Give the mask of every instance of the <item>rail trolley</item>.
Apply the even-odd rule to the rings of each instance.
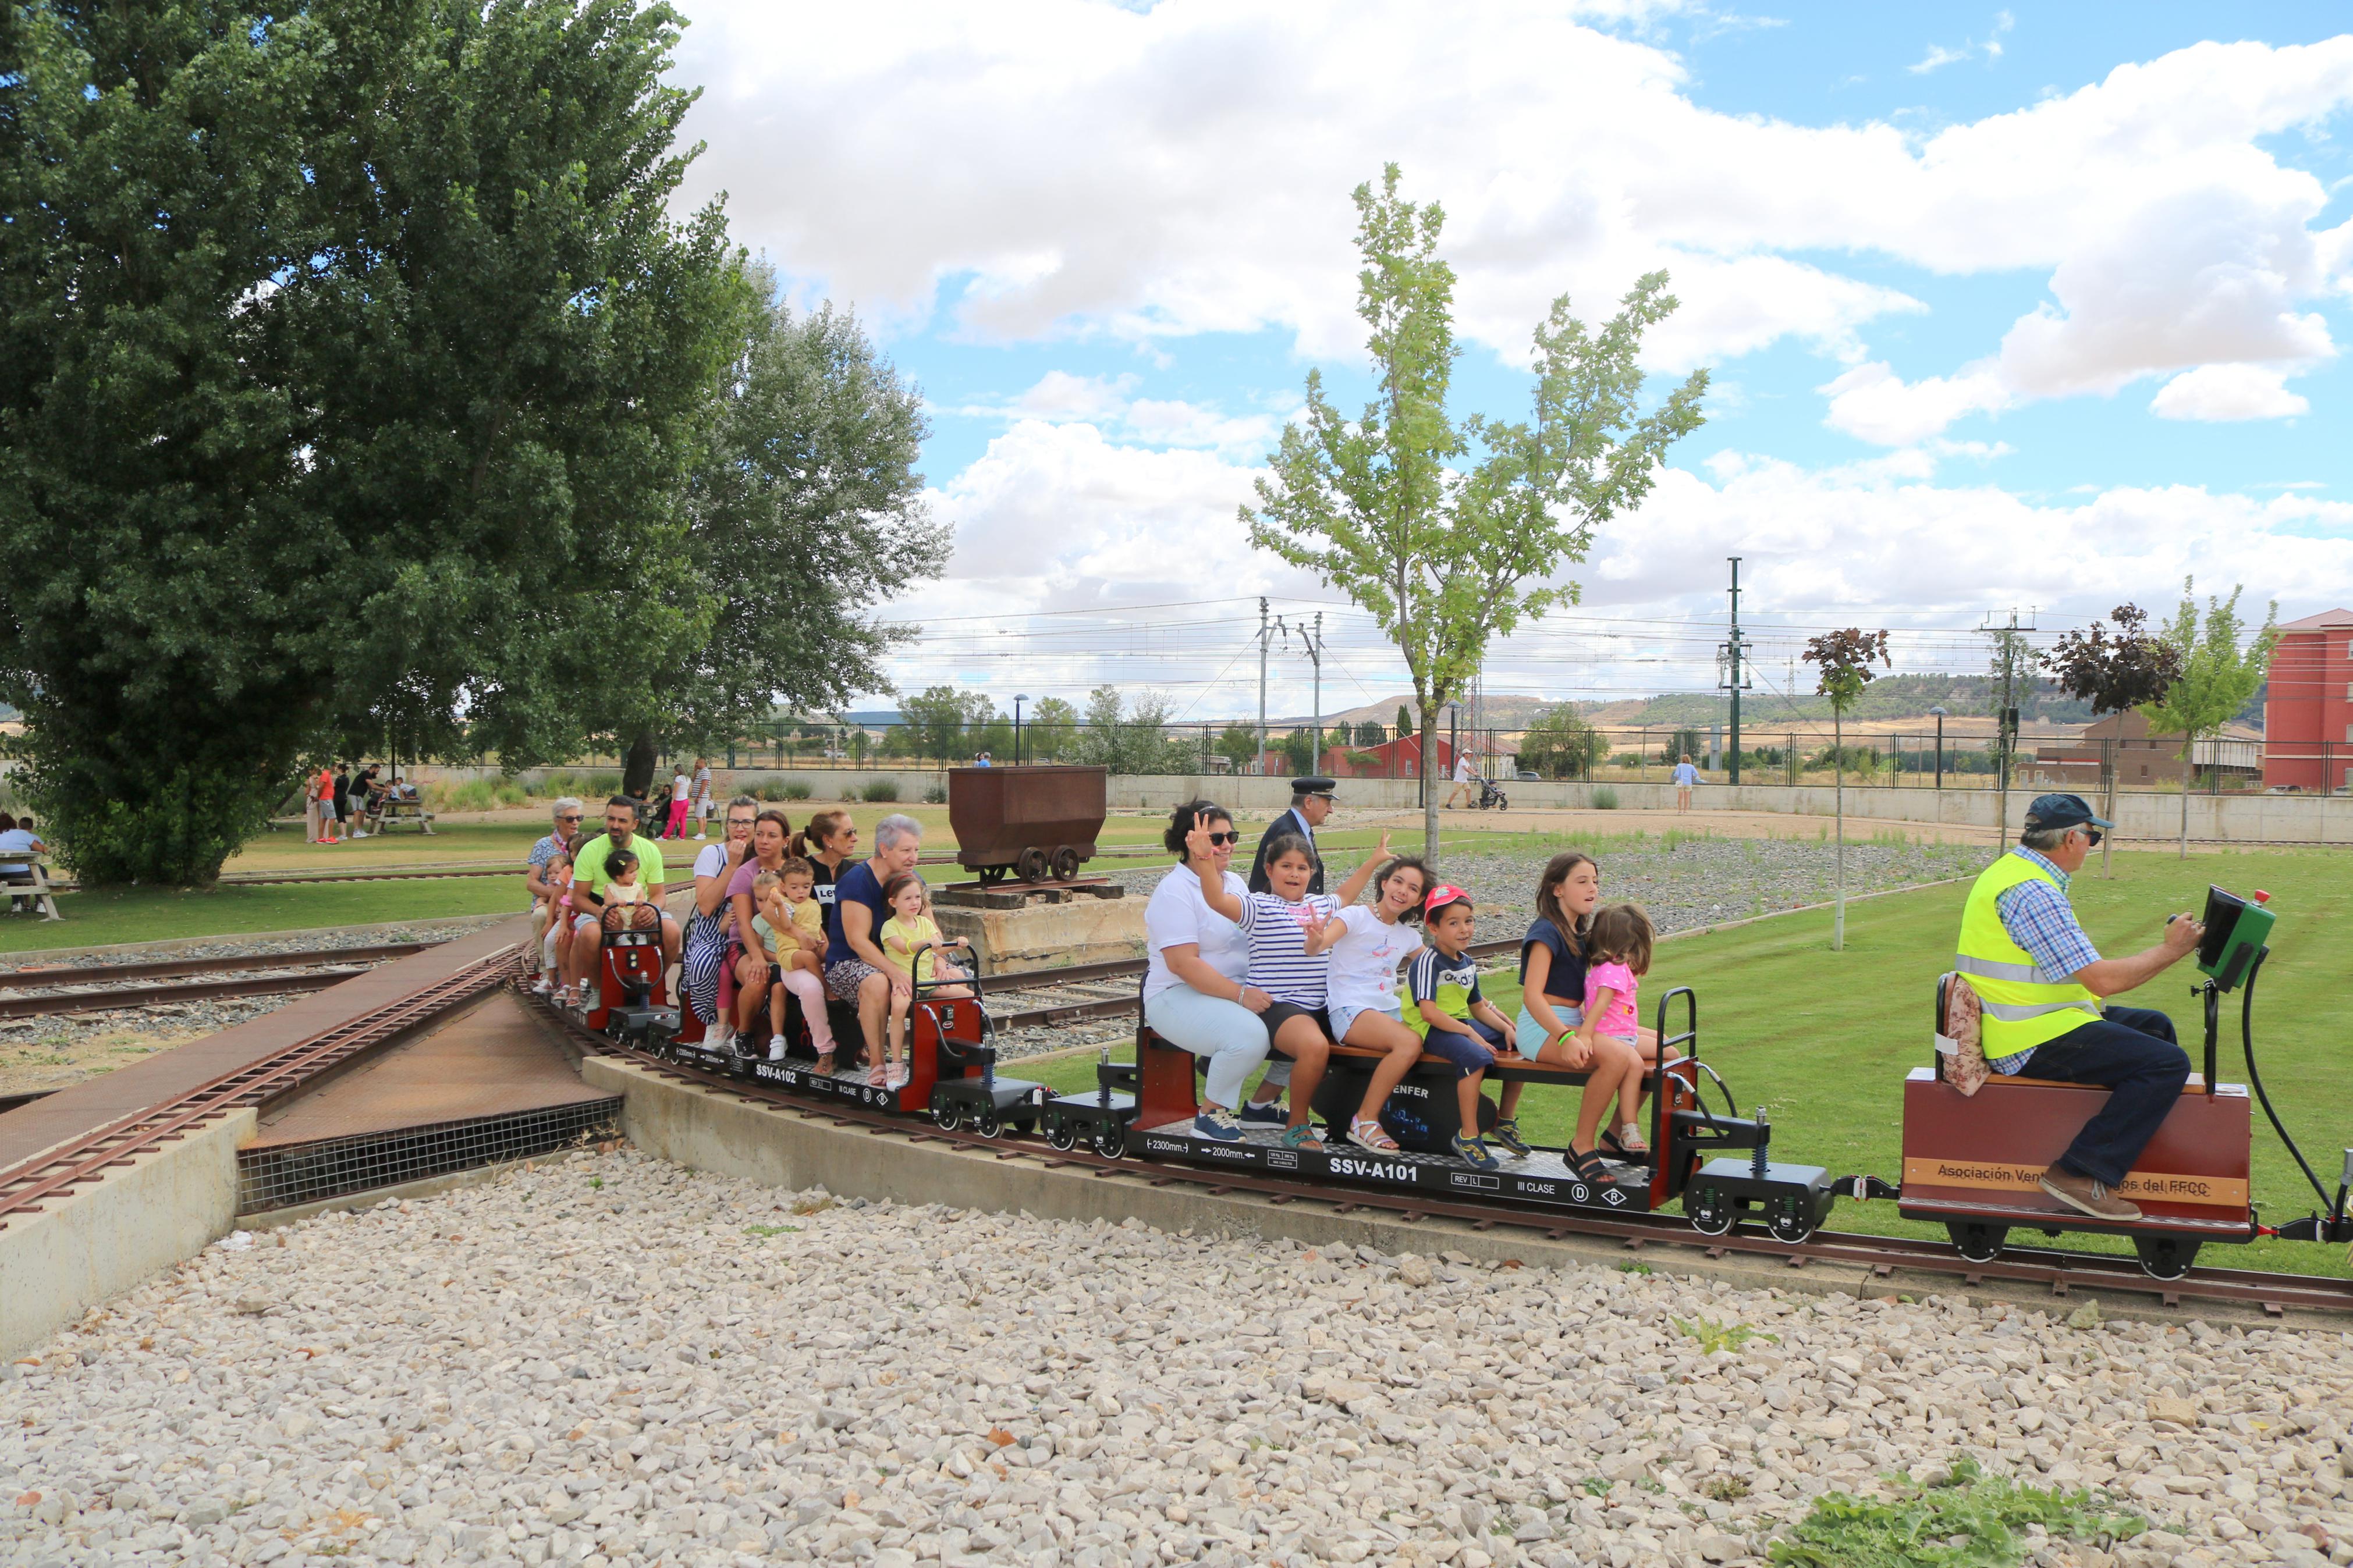
[[[2180,1278],[2206,1242],[2275,1237],[2335,1242],[2353,1240],[2347,1205],[2353,1155],[2333,1196],[2306,1163],[2264,1092],[2253,1049],[2253,996],[2275,918],[2263,894],[2246,900],[2210,889],[2197,989],[2204,1008],[2204,1068],[2182,1096],[2124,1189],[2144,1208],[2140,1222],[2109,1225],[2062,1207],[2034,1183],[2103,1101],[2104,1089],[1999,1076],[1970,1098],[1944,1079],[1940,1056],[1904,1083],[1903,1168],[1897,1182],[1773,1157],[1775,1130],[1761,1107],[1746,1117],[1701,1050],[1697,995],[1689,986],[1671,989],[1656,1004],[1659,1037],[1679,1058],[1650,1076],[1649,1155],[1609,1162],[1612,1185],[1585,1182],[1552,1148],[1479,1172],[1447,1152],[1460,1117],[1451,1079],[1434,1063],[1415,1068],[1390,1097],[1381,1121],[1401,1150],[1379,1154],[1343,1142],[1335,1132],[1359,1100],[1377,1052],[1336,1045],[1312,1108],[1328,1127],[1324,1150],[1284,1149],[1275,1129],[1247,1129],[1240,1142],[1214,1142],[1193,1132],[1202,1060],[1160,1038],[1139,1017],[1134,1061],[1097,1063],[1095,1088],[1058,1095],[1038,1081],[1001,1074],[978,962],[965,997],[942,995],[946,980],[919,982],[910,1012],[909,1079],[896,1087],[871,1083],[855,1010],[830,1005],[838,1048],[834,1071],[818,1073],[797,998],[788,998],[784,1061],[714,1047],[665,995],[658,927],[609,934],[597,1006],[581,1016],[585,1026],[680,1062],[812,1099],[881,1110],[989,1137],[1042,1135],[1052,1148],[1388,1192],[1516,1210],[1634,1217],[1680,1208],[1700,1235],[1721,1237],[1746,1227],[1793,1247],[1811,1238],[1841,1199],[1894,1199],[1904,1217],[1943,1225],[1963,1258],[1990,1263],[2015,1229],[2129,1235],[2144,1272],[2159,1280]],[[2249,1192],[2253,1106],[2259,1103],[2320,1199],[2320,1210],[2274,1227],[2262,1223]],[[2245,1085],[2217,1081],[2221,997],[2239,992]],[[1571,1089],[1586,1075],[1501,1053],[1489,1076]],[[1936,1023],[1942,1030],[1956,976],[1938,981]],[[1480,1132],[1493,1126],[1494,1107],[1482,1098]]]

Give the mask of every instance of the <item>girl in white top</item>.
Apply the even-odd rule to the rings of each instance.
[[[1240,894],[1203,884],[1202,898],[1211,911],[1237,922],[1250,939],[1250,981],[1273,998],[1263,1016],[1271,1041],[1293,1064],[1289,1123],[1281,1138],[1285,1148],[1320,1150],[1324,1147],[1312,1124],[1313,1098],[1327,1063],[1333,1035],[1328,1011],[1333,969],[1330,952],[1346,931],[1339,917],[1361,894],[1374,868],[1386,856],[1387,837],[1333,895],[1311,895],[1307,889],[1317,868],[1309,844],[1299,837],[1286,836],[1271,840],[1263,864],[1271,888],[1265,892]],[[1187,837],[1188,863],[1198,874],[1206,868],[1212,847],[1208,831],[1198,826]]]
[[[1348,1142],[1375,1152],[1395,1152],[1399,1148],[1377,1120],[1390,1094],[1422,1055],[1422,1039],[1404,1024],[1397,987],[1398,966],[1424,945],[1419,924],[1422,899],[1432,879],[1419,858],[1398,858],[1384,864],[1374,880],[1374,903],[1348,905],[1336,918],[1344,930],[1331,950],[1328,1011],[1335,1038],[1347,1045],[1382,1049],[1388,1054],[1373,1068],[1365,1096],[1345,1133]],[[1385,835],[1379,850],[1366,864],[1380,862],[1388,845]]]

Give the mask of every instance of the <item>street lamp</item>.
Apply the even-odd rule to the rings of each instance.
[[[1022,706],[1028,699],[1025,694],[1017,694],[1015,698],[1016,710],[1014,719],[1015,764],[1019,765],[1022,759]]]
[[[1947,711],[1940,706],[1932,707],[1931,712],[1936,721],[1935,777],[1936,789],[1942,789],[1944,740],[1944,721]]]

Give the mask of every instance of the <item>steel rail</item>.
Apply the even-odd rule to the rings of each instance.
[[[85,1133],[0,1171],[0,1229],[14,1216],[38,1211],[50,1200],[153,1149],[233,1109],[280,1095],[357,1056],[399,1038],[510,981],[515,965],[510,951],[501,950],[380,1008],[372,1010]]]
[[[291,994],[325,989],[366,971],[366,965],[337,968],[306,968],[283,974],[73,992],[62,994],[0,997],[0,1019],[59,1016],[132,1009],[203,1000]]]
[[[41,966],[0,970],[0,991],[38,987],[76,986],[242,971],[290,969],[375,961],[407,956],[438,943],[406,942],[374,945],[112,964]]]
[[[1280,1205],[1314,1201],[1343,1213],[1377,1209],[1410,1223],[1434,1216],[1464,1221],[1481,1232],[1504,1226],[1557,1240],[1574,1235],[1617,1240],[1633,1251],[1651,1245],[1690,1248],[1712,1258],[1736,1254],[1780,1258],[1795,1268],[1818,1264],[1862,1268],[1883,1279],[1902,1268],[1952,1276],[1966,1286],[1991,1279],[2045,1286],[2062,1300],[2073,1290],[2095,1289],[2158,1297],[2168,1308],[2197,1300],[2256,1305],[2275,1317],[2291,1309],[2353,1315],[2353,1280],[2194,1267],[2179,1279],[2161,1280],[2147,1276],[2133,1259],[2052,1248],[2019,1249],[1988,1263],[1970,1262],[1947,1245],[1924,1240],[1824,1231],[1795,1246],[1741,1230],[1712,1237],[1674,1215],[1621,1216],[1465,1204],[1366,1188],[1293,1182],[1170,1162],[1103,1159],[1082,1144],[1068,1152],[1009,1131],[994,1140],[960,1129],[953,1133],[901,1113],[818,1100],[678,1063],[588,1030],[572,1014],[535,999],[588,1049],[638,1063],[668,1077],[884,1134],[989,1150],[999,1158],[1038,1158],[1049,1168],[1080,1168],[1097,1177],[1132,1176],[1157,1186],[1198,1185],[1213,1195],[1242,1191]]]

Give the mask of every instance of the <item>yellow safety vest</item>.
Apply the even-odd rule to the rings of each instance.
[[[2101,1016],[2099,998],[2064,975],[2049,974],[2010,935],[2000,921],[1996,900],[2005,891],[2036,879],[2060,886],[2047,870],[2021,854],[2005,853],[1981,874],[1971,889],[1962,918],[1955,969],[1967,977],[1982,1003],[1982,1051],[1994,1063],[2025,1053]]]

